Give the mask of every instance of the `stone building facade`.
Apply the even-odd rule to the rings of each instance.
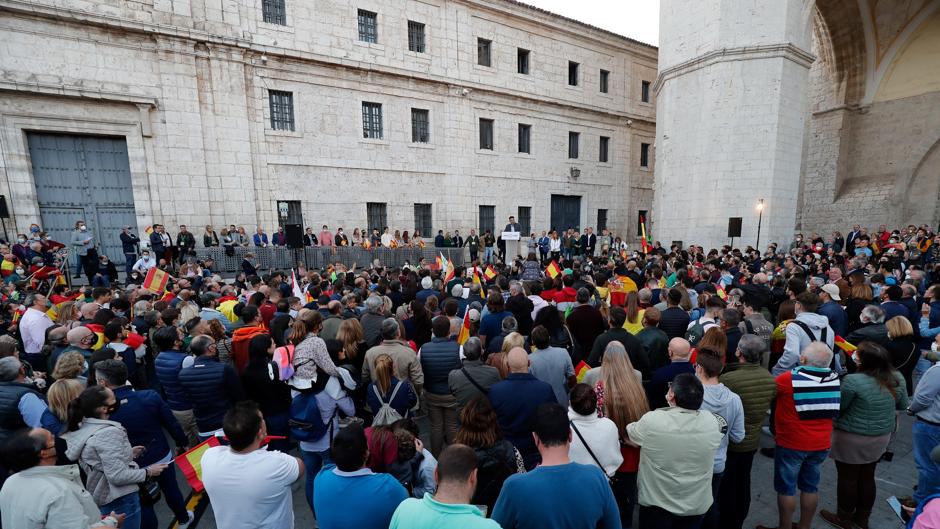
[[[940,0],[784,0],[756,3],[743,0],[663,1],[661,11],[660,69],[657,81],[657,168],[653,209],[654,232],[665,240],[696,241],[712,247],[728,243],[729,217],[741,218],[743,244],[756,244],[759,224],[761,243],[790,241],[795,231],[828,235],[837,230],[844,232],[856,223],[873,227],[883,223],[892,226],[925,223],[936,227],[940,221],[940,65]]]
[[[268,232],[286,222],[351,228],[385,224],[394,229],[470,230],[492,222],[498,230],[510,214],[542,231],[554,221],[586,227],[603,223],[619,233],[634,234],[638,212],[651,209],[655,112],[650,87],[657,70],[657,48],[509,0],[249,0],[0,0],[0,194],[7,196],[17,231],[37,221],[61,237],[83,215],[106,244],[121,225],[186,224],[199,235],[203,224],[264,226]]]

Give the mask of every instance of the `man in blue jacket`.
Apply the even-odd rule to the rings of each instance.
[[[510,372],[506,379],[490,388],[489,399],[497,415],[498,424],[506,439],[518,449],[523,458],[526,469],[533,469],[541,459],[532,436],[530,420],[538,407],[544,403],[558,403],[551,385],[537,379],[529,373],[529,358],[524,348],[517,347],[510,350],[507,356],[508,366]]]
[[[838,303],[842,300],[838,286],[834,284],[827,284],[822,286],[819,295],[821,303],[816,311],[828,319],[829,325],[838,336],[846,336],[848,332],[848,320],[846,310]]]
[[[121,360],[104,360],[95,364],[96,379],[98,384],[112,390],[118,403],[118,409],[110,415],[110,420],[118,422],[126,429],[130,445],[143,448],[135,460],[142,469],[157,463],[170,463],[175,456],[185,451],[188,443],[187,438],[171,410],[154,390],[136,390],[127,383],[127,367]],[[178,485],[175,467],[169,466],[157,479],[169,507],[176,516],[179,528],[186,529],[194,519],[193,511],[186,511],[186,505]],[[149,526],[157,526],[157,520],[152,506],[142,506],[142,517]],[[177,446],[176,451],[172,451],[167,442],[164,430],[172,436]]]
[[[186,434],[191,446],[199,443],[198,432],[194,418],[192,405],[186,396],[179,382],[179,373],[184,366],[191,365],[193,358],[180,350],[183,344],[181,332],[174,325],[167,325],[154,332],[153,342],[159,353],[154,361],[156,376],[163,389],[164,397],[172,412]]]
[[[179,383],[188,400],[193,404],[193,412],[198,431],[199,440],[203,441],[222,431],[224,415],[234,404],[247,398],[237,373],[232,365],[221,363],[218,358],[216,342],[209,335],[201,335],[194,338],[190,344],[190,351],[197,356],[191,365],[184,367],[179,374]]]
[[[431,451],[435,458],[439,455],[446,439],[447,444],[453,444],[457,431],[457,401],[450,392],[448,381],[450,372],[461,367],[459,352],[459,346],[456,341],[450,338],[450,319],[446,316],[437,316],[432,321],[433,341],[424,344],[420,351],[420,360],[425,379],[425,402],[427,406],[431,432]]]

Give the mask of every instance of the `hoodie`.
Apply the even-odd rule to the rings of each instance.
[[[812,340],[802,328],[791,321],[785,328],[785,343],[782,355],[772,370],[772,376],[777,376],[798,366],[801,351],[813,341],[822,341],[823,330],[825,330],[825,342],[829,348],[833,349],[835,333],[829,325],[828,317],[815,313],[803,312],[798,314],[794,321],[800,321],[810,328],[813,333]]]
[[[137,484],[146,480],[146,471],[139,468],[133,460],[132,448],[125,429],[121,424],[113,421],[86,417],[78,430],[66,433],[61,436],[67,443],[66,456],[71,460],[77,460],[87,475],[86,487],[97,504],[101,506],[121,497],[138,491]]]
[[[723,435],[715,455],[713,473],[718,474],[724,472],[729,437],[731,442],[738,443],[744,439],[745,434],[743,405],[740,397],[723,384],[717,384],[704,386],[704,398],[700,409],[709,411],[718,417],[722,427]]]

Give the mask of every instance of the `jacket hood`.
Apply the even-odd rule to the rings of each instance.
[[[77,461],[88,441],[96,433],[106,428],[119,425],[120,424],[112,421],[92,418],[87,418],[83,420],[80,429],[60,435],[67,443],[66,456],[73,461]]]
[[[720,383],[716,385],[704,385],[704,397],[703,402],[708,403],[712,409],[724,409],[732,404],[733,392],[723,384]]]
[[[820,330],[826,328],[828,325],[828,319],[826,316],[815,313],[804,312],[799,314],[798,314],[796,319],[804,323],[814,330]]]

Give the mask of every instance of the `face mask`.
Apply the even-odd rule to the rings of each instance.
[[[298,311],[293,309],[289,310],[289,312],[290,318],[296,318],[298,314]]]
[[[87,230],[87,227],[83,225],[84,226],[80,226],[79,230],[83,232]]]
[[[25,271],[25,270],[21,268],[17,268],[19,269],[16,269],[16,274],[21,276],[24,275]]]
[[[37,233],[41,230],[37,227],[31,227],[30,229],[31,233]]]
[[[150,256],[149,254],[142,254],[142,258],[145,260],[149,260]]]
[[[109,406],[108,405],[107,411],[109,415],[112,415],[121,408],[121,401],[116,401],[113,405]]]
[[[18,238],[18,240],[19,244],[23,244],[28,240],[24,237]]]

